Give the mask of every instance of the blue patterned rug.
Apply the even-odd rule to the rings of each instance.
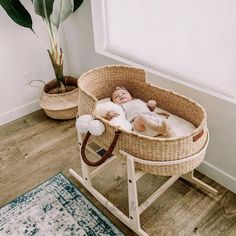
[[[18,236],[23,235],[32,236],[41,235],[49,236],[53,235],[60,236],[64,235],[73,236],[73,235],[80,236],[86,235],[91,236],[100,236],[125,235],[117,229],[87,198],[66,178],[60,173],[58,174],[29,192],[17,198],[0,209],[0,236],[17,235]]]

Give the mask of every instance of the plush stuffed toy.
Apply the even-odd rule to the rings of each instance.
[[[125,112],[124,111],[121,106],[110,101],[106,101],[108,102],[100,102],[97,104],[95,114],[104,118],[105,118],[108,112],[114,112],[118,114],[118,116],[114,117],[110,120],[109,121],[110,124],[114,126],[119,127],[125,130],[132,130],[132,125],[126,118]]]
[[[108,102],[99,102],[96,107],[95,114],[96,115],[100,116],[105,118],[107,113],[111,111],[112,111],[118,114],[118,116],[114,117],[110,120],[109,121],[110,124],[116,127],[119,127],[125,130],[132,130],[132,125],[126,118],[125,113],[122,108],[121,106],[110,101],[106,101]],[[101,121],[97,120],[91,115],[83,115],[78,118],[77,119],[76,123],[76,127],[79,133],[84,134],[88,132],[89,131],[92,135],[97,136],[101,135],[105,131],[105,127],[103,123]]]
[[[92,135],[97,136],[101,135],[105,131],[105,127],[103,123],[101,121],[94,119],[95,118],[91,115],[83,115],[79,117],[76,122],[76,127],[79,133],[84,134],[88,132],[89,131]]]

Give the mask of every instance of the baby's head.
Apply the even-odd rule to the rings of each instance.
[[[126,88],[122,87],[117,87],[113,93],[112,94],[111,99],[114,103],[118,104],[122,104],[127,102],[133,99],[132,98],[132,97],[130,93]]]

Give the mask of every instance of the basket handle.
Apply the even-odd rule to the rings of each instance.
[[[29,86],[37,88],[43,91],[44,86],[46,86],[46,83],[42,80],[32,80],[28,82],[28,84]],[[43,84],[43,87],[41,87],[35,84],[35,82],[39,82]]]
[[[195,142],[199,139],[201,138],[204,133],[204,129],[203,129],[201,130],[200,131],[200,132],[194,136],[193,137],[193,142]]]
[[[83,160],[87,165],[96,167],[102,164],[111,156],[113,151],[115,147],[119,137],[121,133],[121,131],[117,130],[119,131],[115,131],[115,135],[112,141],[112,142],[109,147],[105,154],[103,155],[101,159],[95,162],[90,161],[86,156],[85,151],[88,140],[91,134],[92,133],[88,132],[87,133],[82,143],[81,150],[81,155]]]

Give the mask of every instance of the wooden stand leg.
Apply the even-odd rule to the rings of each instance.
[[[88,167],[84,162],[81,155],[81,154],[82,138],[80,134],[78,134],[79,148],[79,153],[81,164],[82,171],[82,175],[83,179],[86,184],[86,185],[90,186],[92,185],[91,182],[91,178],[90,173]]]
[[[130,222],[135,228],[140,229],[140,224],[139,209],[138,202],[137,189],[135,171],[134,161],[132,158],[128,157],[127,158],[127,173],[128,189],[129,207],[129,214]]]
[[[194,170],[192,170],[192,171],[186,174],[181,176],[181,178],[182,178],[188,181],[205,190],[215,195],[218,194],[218,190],[215,189],[194,176]]]

